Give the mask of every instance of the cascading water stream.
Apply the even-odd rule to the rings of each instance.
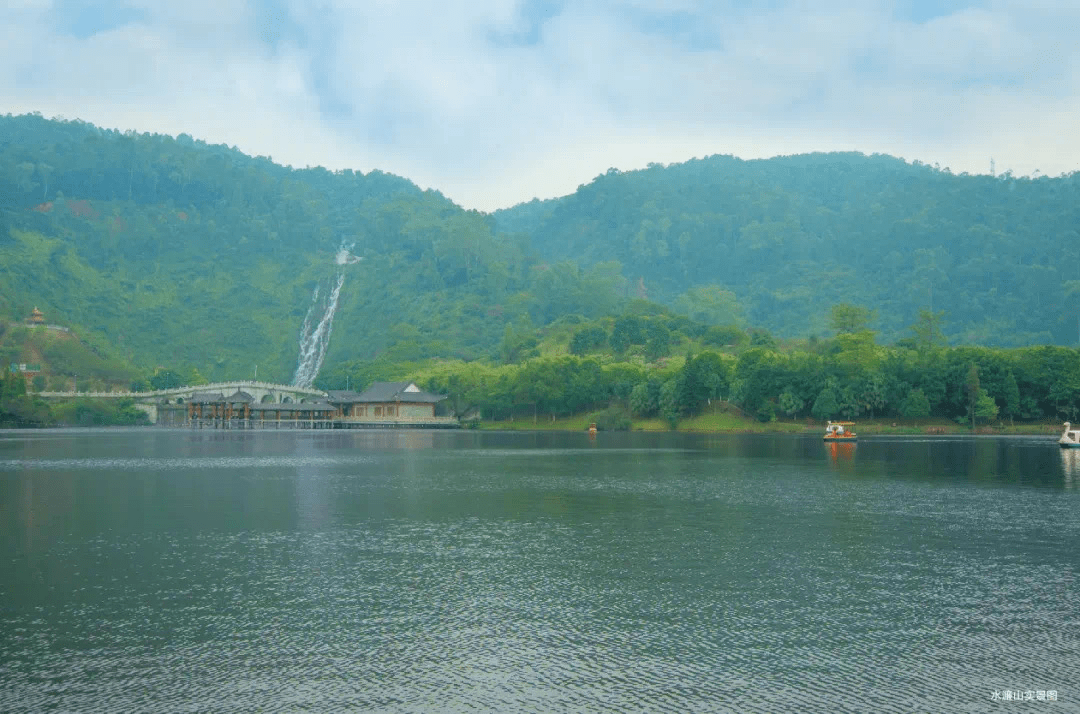
[[[312,298],[312,302],[301,327],[298,362],[292,385],[301,387],[310,388],[318,375],[328,347],[334,318],[341,290],[345,281],[345,272],[343,268],[339,273],[325,301],[319,303],[320,287],[316,285]],[[335,259],[336,265],[343,266],[358,262],[362,259],[351,254],[352,244],[342,243]]]

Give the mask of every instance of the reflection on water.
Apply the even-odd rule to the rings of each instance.
[[[855,442],[848,442],[844,443],[836,442],[826,442],[825,446],[831,462],[835,467],[842,462],[850,462],[854,459],[856,444]]]
[[[1061,453],[1062,467],[1065,488],[1074,488],[1077,483],[1080,483],[1080,449],[1064,448],[1059,448]]]
[[[386,432],[217,434],[142,430],[0,437],[0,711],[300,710],[609,712],[628,711],[990,711],[994,690],[1055,690],[1057,712],[1080,709],[1080,590],[1078,452],[1044,439],[878,439],[822,445],[820,437],[482,433]]]

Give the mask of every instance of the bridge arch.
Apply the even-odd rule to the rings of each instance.
[[[275,395],[272,393],[264,394],[260,400],[260,403],[275,403]]]

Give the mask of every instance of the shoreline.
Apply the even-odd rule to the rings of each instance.
[[[856,422],[855,432],[861,437],[882,436],[937,437],[976,436],[983,437],[1055,437],[1061,434],[1061,425],[1054,423],[1033,423],[1013,425],[983,425],[975,429],[944,421],[927,422],[919,424],[903,424],[889,420]],[[634,420],[629,429],[605,430],[609,433],[673,433],[727,435],[823,435],[825,425],[802,422],[780,422],[760,423],[726,416],[721,425],[709,415],[681,420],[677,428],[672,428],[666,421],[659,419]],[[501,421],[462,421],[459,430],[466,431],[541,432],[559,432],[570,433],[587,432],[590,422],[588,416],[553,419],[548,418],[534,421],[530,418]],[[99,430],[139,430],[154,429],[189,430],[188,427],[151,424],[53,424],[24,427],[8,426],[0,427],[0,433]],[[236,430],[245,434],[261,430]]]
[[[968,427],[945,421],[930,421],[913,424],[904,424],[891,420],[867,420],[856,423],[855,431],[860,436],[985,436],[1004,437],[1059,436],[1062,428],[1058,423],[1034,423],[1010,425],[980,425],[974,431]],[[707,416],[682,420],[674,430],[665,421],[658,419],[636,420],[624,432],[723,434],[801,435],[824,435],[825,424],[809,424],[805,422],[779,422],[761,423],[727,417],[724,424],[717,424]],[[462,422],[462,428],[486,431],[549,431],[572,432],[588,431],[588,417],[572,417],[552,420],[541,419],[535,422],[530,419],[500,421]]]

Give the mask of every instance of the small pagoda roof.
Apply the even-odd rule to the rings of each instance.
[[[255,401],[252,395],[238,389],[234,394],[229,397],[227,401],[230,403],[251,403]]]
[[[190,399],[188,403],[197,404],[206,404],[221,403],[225,402],[225,398],[222,393],[204,392],[195,392]]]

